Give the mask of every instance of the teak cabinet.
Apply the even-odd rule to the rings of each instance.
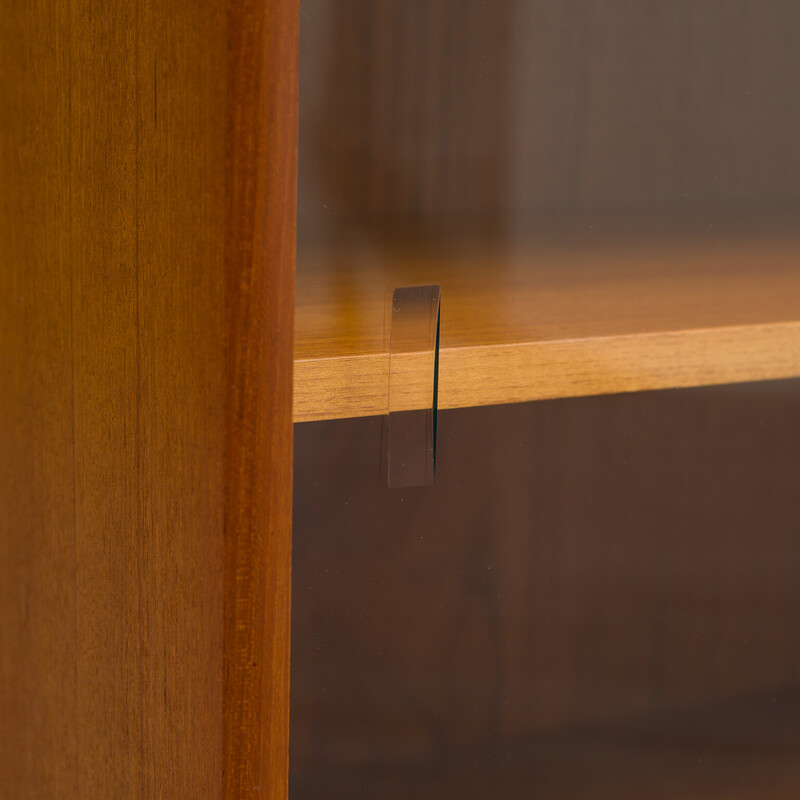
[[[800,395],[800,9],[795,2],[559,0],[226,0],[220,3],[33,0],[4,9],[0,35],[0,798],[434,798],[547,797],[784,798],[800,790],[800,510],[797,499]],[[389,486],[392,458],[434,458],[437,477]],[[426,301],[404,322],[403,288]]]

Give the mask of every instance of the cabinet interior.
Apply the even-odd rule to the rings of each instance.
[[[387,490],[381,447],[384,420],[380,417],[296,424],[293,596],[291,785],[297,798],[420,796],[424,797],[641,796],[658,786],[658,797],[790,797],[800,784],[800,605],[797,467],[800,450],[800,382],[786,381],[548,401],[441,412],[436,483],[430,488]]]
[[[800,542],[796,496],[800,405],[800,112],[799,5],[790,0],[675,2],[516,0],[304,0],[301,4],[299,200],[295,363],[295,481],[290,792],[295,800],[347,797],[790,797],[800,788]],[[385,479],[385,437],[389,360],[386,296],[395,287],[430,283],[442,285],[437,478],[432,489],[388,490]]]
[[[301,17],[299,211],[295,389],[296,421],[376,414],[385,412],[387,335],[383,305],[387,289],[415,282],[442,284],[442,406],[447,407],[798,376],[800,285],[796,268],[800,254],[800,106],[795,95],[800,73],[795,44],[800,22],[797,4],[682,0],[670,3],[438,0],[434,2],[304,0]],[[652,375],[653,334],[677,334],[682,346],[656,340],[659,375]]]

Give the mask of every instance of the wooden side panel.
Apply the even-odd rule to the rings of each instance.
[[[80,796],[96,797],[217,796],[221,795],[223,442],[224,434],[224,284],[222,268],[224,230],[225,146],[225,10],[200,10],[192,3],[177,1],[165,4],[127,2],[74,4],[71,21],[71,150],[74,396],[75,400],[77,687]]]
[[[288,742],[289,638],[292,423],[292,383],[296,180],[298,3],[294,0],[266,4],[254,1],[241,3],[231,22],[231,124],[233,129],[230,174],[232,185],[226,257],[229,320],[227,482],[225,577],[225,798],[286,797],[288,792]]]
[[[800,380],[574,399],[441,412],[436,482],[433,488],[388,490],[381,466],[381,417],[296,425],[292,706],[292,790],[294,798],[638,797],[637,779],[672,798],[794,797],[800,787],[797,688],[800,677],[800,605],[797,467],[800,450]],[[764,717],[753,710],[763,700]]]
[[[288,568],[291,492],[291,359],[295,133],[293,120],[297,3],[194,3],[189,0],[74,0],[70,3],[33,1],[6,9],[0,22],[0,633],[0,798],[221,798],[226,764],[259,764],[285,787],[288,716]],[[232,747],[224,750],[225,532],[229,527],[255,545],[242,551],[257,581],[241,595],[251,603],[258,672],[245,663],[244,705],[251,710]],[[281,92],[286,105],[274,106],[269,92]],[[268,601],[280,609],[279,615],[265,614]]]
[[[74,396],[76,670],[77,680],[78,792],[93,796],[131,797],[144,788],[144,723],[150,713],[143,667],[144,631],[150,632],[153,620],[142,592],[150,570],[159,571],[159,552],[145,563],[141,557],[143,541],[139,501],[141,485],[137,461],[141,454],[137,420],[142,409],[139,387],[140,362],[154,356],[138,351],[138,253],[137,164],[136,19],[133,1],[102,5],[98,2],[76,4],[70,8],[70,41],[69,89],[71,106],[69,191],[71,206],[70,252],[72,269],[72,345]]]
[[[224,202],[227,174],[226,71],[225,4],[176,0],[136,3],[139,40],[136,64],[139,138],[137,166],[138,274],[137,308],[140,412],[137,420],[140,530],[137,556],[147,570],[139,592],[147,604],[136,612],[150,621],[142,640],[143,703],[148,712],[143,729],[144,777],[139,797],[217,797],[221,794],[223,764],[220,735],[223,695],[221,653],[222,647],[225,393]],[[182,771],[173,776],[173,764]]]
[[[0,796],[10,798],[77,798],[75,557],[71,319],[71,268],[69,248],[69,154],[70,134],[67,33],[69,24],[65,3],[55,8],[45,0],[8,5],[0,18]]]

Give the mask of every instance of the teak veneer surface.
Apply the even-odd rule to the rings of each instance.
[[[208,4],[176,0],[29,1],[4,6],[0,30],[0,798],[16,799],[286,797],[288,729],[288,637],[291,486],[291,397],[298,2],[237,0]]]
[[[288,798],[289,686],[292,492],[292,370],[297,148],[297,67],[299,0],[241,0],[234,3],[230,48],[230,199],[226,245],[227,362],[225,552],[224,577],[225,594],[224,771],[223,798]]]
[[[604,240],[516,247],[363,244],[301,247],[298,263],[294,419],[300,421],[385,414],[387,409],[389,337],[386,294],[398,286],[438,283],[442,288],[439,393],[439,408],[453,408],[551,398],[793,377],[800,373],[800,237],[773,232],[628,241]],[[423,406],[429,375],[420,375],[420,390],[408,387],[407,408]]]

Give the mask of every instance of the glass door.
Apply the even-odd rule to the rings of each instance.
[[[299,215],[298,230],[290,769],[291,800],[354,798],[790,798],[800,793],[800,401],[800,55],[800,8],[795,2],[492,0],[303,0],[301,5]]]

